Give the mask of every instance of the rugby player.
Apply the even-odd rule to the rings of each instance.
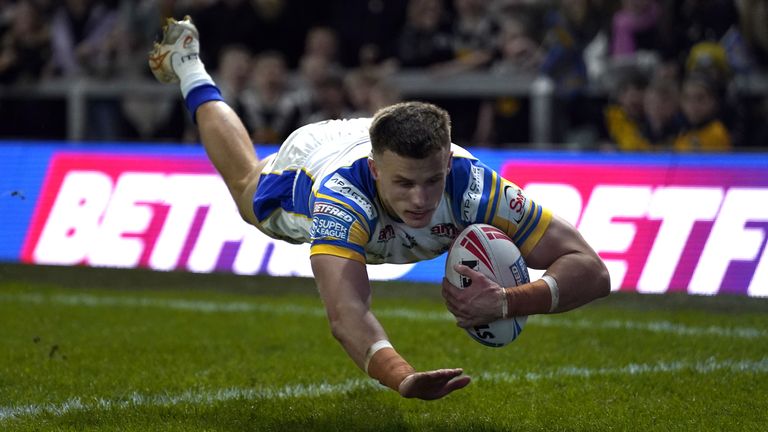
[[[474,223],[489,223],[505,231],[513,239],[530,267],[547,270],[541,279],[516,287],[502,287],[465,265],[455,269],[473,282],[463,291],[444,280],[442,290],[447,306],[461,327],[481,325],[506,317],[568,311],[610,293],[608,272],[602,261],[572,226],[526,196],[523,191],[450,141],[450,119],[445,111],[428,103],[406,102],[381,109],[372,119],[333,120],[307,125],[290,134],[277,153],[259,160],[243,123],[229,107],[200,60],[198,31],[187,16],[183,21],[168,19],[162,39],[150,54],[149,65],[160,82],[179,82],[184,100],[199,129],[207,155],[224,180],[244,220],[271,237],[294,243],[311,242],[310,262],[332,332],[356,365],[379,382],[409,398],[438,399],[471,382],[460,367],[417,372],[394,348],[370,308],[371,292],[366,263],[408,263],[430,259],[447,252],[452,239],[465,227]]]

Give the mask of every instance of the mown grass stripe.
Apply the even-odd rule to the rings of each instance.
[[[266,302],[258,304],[238,301],[226,302],[168,299],[119,297],[115,296],[69,295],[61,294],[49,295],[25,293],[19,294],[0,293],[0,301],[42,304],[55,304],[92,307],[148,307],[207,313],[265,313],[281,315],[299,315],[319,317],[325,317],[325,311],[320,307],[310,307],[270,303]],[[588,330],[637,330],[681,336],[712,336],[745,339],[768,338],[768,331],[751,327],[691,326],[665,321],[653,321],[643,322],[624,320],[606,320],[597,322],[584,319],[577,319],[560,316],[555,317],[538,315],[528,321],[527,325],[560,328],[572,328]],[[379,317],[408,319],[419,321],[454,321],[449,312],[431,312],[405,308],[377,308],[374,313]]]
[[[339,384],[296,384],[273,388],[252,389],[232,388],[203,391],[190,390],[174,395],[147,395],[136,393],[117,399],[75,397],[64,402],[34,405],[0,407],[0,421],[11,419],[44,415],[61,416],[77,411],[84,411],[88,412],[147,407],[170,407],[187,404],[196,405],[207,405],[234,400],[267,400],[301,398],[314,398],[330,395],[340,395],[363,389],[378,390],[386,389],[369,379],[352,379]],[[768,357],[758,360],[718,360],[711,358],[696,362],[679,361],[650,364],[631,364],[616,368],[585,368],[577,366],[566,366],[546,372],[487,372],[474,377],[477,381],[494,383],[511,384],[526,381],[530,382],[568,378],[580,378],[585,379],[608,376],[630,376],[688,371],[699,374],[727,371],[734,373],[768,373]]]

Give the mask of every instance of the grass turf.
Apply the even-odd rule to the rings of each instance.
[[[399,283],[375,283],[374,310],[400,352],[418,369],[461,367],[475,380],[469,387],[435,403],[401,399],[393,392],[377,386],[353,365],[330,335],[319,299],[310,280],[99,269],[1,265],[0,280],[0,430],[125,430],[129,431],[260,430],[762,430],[768,420],[768,300],[735,297],[643,296],[619,293],[567,314],[531,317],[520,339],[502,349],[487,348],[473,341],[450,321],[436,286]]]

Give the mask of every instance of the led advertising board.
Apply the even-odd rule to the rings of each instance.
[[[3,142],[0,151],[0,261],[44,264],[101,266],[201,272],[226,272],[311,277],[308,245],[294,245],[270,239],[241,220],[225,186],[199,146],[116,144],[77,146],[64,143]],[[642,155],[471,149],[485,164],[525,189],[529,196],[576,226],[609,266],[613,289],[647,293],[682,292],[711,295],[721,293],[768,297],[768,154],[701,155],[677,154]],[[372,279],[398,279],[438,283],[443,277],[444,256],[429,261],[405,265],[368,265]],[[274,146],[257,148],[262,157],[276,150]]]

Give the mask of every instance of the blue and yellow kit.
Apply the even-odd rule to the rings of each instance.
[[[371,119],[334,120],[311,124],[298,129],[286,140],[276,154],[269,156],[254,196],[253,208],[261,230],[271,237],[295,243],[311,243],[311,254],[330,254],[370,264],[389,263],[410,263],[433,258],[447,251],[452,241],[466,226],[476,223],[491,224],[506,232],[525,256],[533,249],[545,231],[552,217],[551,212],[532,201],[517,185],[503,178],[459,146],[452,144],[452,165],[440,203],[429,224],[423,228],[411,228],[394,216],[388,214],[379,200],[375,183],[368,166],[371,147],[368,131]]]

